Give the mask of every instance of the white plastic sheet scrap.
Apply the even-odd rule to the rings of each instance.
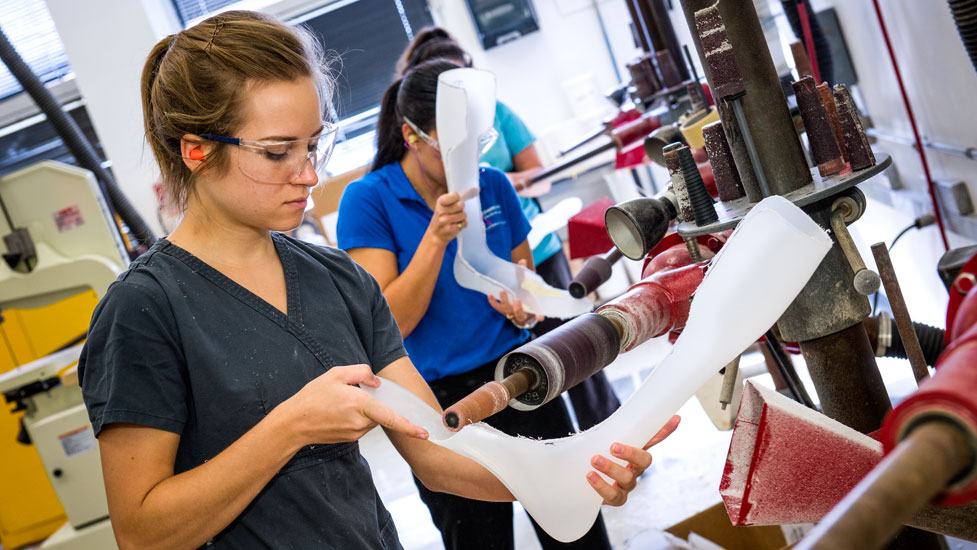
[[[463,68],[443,72],[439,78],[436,108],[436,126],[449,191],[465,196],[470,190],[478,188],[480,143],[478,139],[492,128],[495,114],[495,78],[490,72]],[[486,241],[485,225],[477,222],[484,218],[478,193],[464,203],[468,224],[458,236],[458,251],[454,265],[454,274],[460,286],[498,297],[503,290],[511,298],[518,298],[527,312],[556,318],[570,318],[591,311],[594,305],[588,298],[575,299],[565,290],[552,287],[533,271],[497,257],[489,248]]]
[[[482,423],[470,425],[454,434],[443,427],[441,417],[417,397],[388,380],[375,390],[365,388],[392,409],[429,431],[430,440],[477,461],[499,478],[547,533],[563,542],[575,540],[586,534],[596,519],[602,500],[585,479],[593,454],[608,456],[613,441],[642,447],[711,376],[759,338],[774,324],[803,288],[831,246],[831,240],[820,226],[786,199],[776,196],[762,200],[745,218],[713,261],[696,294],[686,326],[669,354],[636,391],[610,418],[585,432],[561,439],[535,440],[508,436]],[[792,250],[792,262],[784,262],[769,250]]]

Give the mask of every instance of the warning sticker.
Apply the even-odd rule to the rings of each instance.
[[[84,220],[81,214],[80,208],[76,205],[73,205],[53,213],[53,217],[59,232],[62,232],[84,224]]]
[[[96,450],[97,446],[91,428],[86,426],[58,436],[59,441],[66,456],[68,458],[90,451]]]

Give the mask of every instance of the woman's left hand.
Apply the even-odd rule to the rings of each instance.
[[[615,506],[621,506],[627,501],[628,495],[635,487],[638,479],[651,464],[652,456],[646,451],[669,436],[678,426],[681,418],[675,414],[642,449],[615,442],[611,447],[611,455],[628,463],[625,467],[600,455],[595,455],[591,462],[594,468],[614,480],[613,484],[607,483],[600,475],[593,471],[587,473],[587,479],[590,484],[604,499],[604,504]]]
[[[533,316],[524,310],[520,299],[515,299],[510,303],[506,292],[502,291],[498,300],[492,295],[488,295],[489,304],[496,310],[518,326],[524,326],[528,324]],[[522,267],[528,268],[526,260],[519,260],[516,264]],[[542,321],[545,317],[542,315],[536,315],[536,321]]]
[[[502,291],[498,299],[491,295],[488,295],[488,299],[491,306],[498,312],[504,315],[510,320],[518,326],[528,325],[533,315],[523,309],[520,299],[515,299],[510,303],[506,292]],[[536,320],[540,321],[545,318],[541,315],[536,315]]]

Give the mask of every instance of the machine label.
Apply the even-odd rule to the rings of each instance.
[[[97,444],[92,432],[91,428],[86,426],[66,433],[59,436],[59,440],[66,457],[70,458],[79,454],[97,449]]]
[[[84,224],[84,220],[81,214],[81,210],[76,204],[65,208],[53,213],[53,217],[59,232],[62,232]]]

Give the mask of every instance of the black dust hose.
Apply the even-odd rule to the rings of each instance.
[[[936,361],[945,348],[944,330],[939,328],[916,322],[912,322],[927,364],[931,366],[935,364]],[[888,357],[907,358],[905,348],[900,336],[898,330],[892,330],[892,343],[885,349],[884,356]]]
[[[785,14],[796,37],[803,42],[804,38],[803,29],[797,5],[804,2],[807,12],[819,71],[822,80],[827,82],[832,86],[837,83],[833,78],[833,64],[830,44],[820,23],[808,0],[782,0],[781,3]]]
[[[977,70],[977,0],[947,0],[959,33],[973,65]]]
[[[102,185],[110,204],[129,228],[137,241],[142,245],[148,248],[157,240],[155,235],[118,187],[110,172],[102,166],[94,149],[73,119],[64,111],[59,103],[25,62],[10,42],[4,32],[0,28],[0,59],[44,113],[80,166],[92,172]]]
[[[888,312],[883,312],[873,317],[867,317],[863,322],[876,355],[875,356],[908,359],[904,344],[892,318]],[[913,322],[913,326],[927,365],[933,366],[945,349],[945,330],[917,322]]]

